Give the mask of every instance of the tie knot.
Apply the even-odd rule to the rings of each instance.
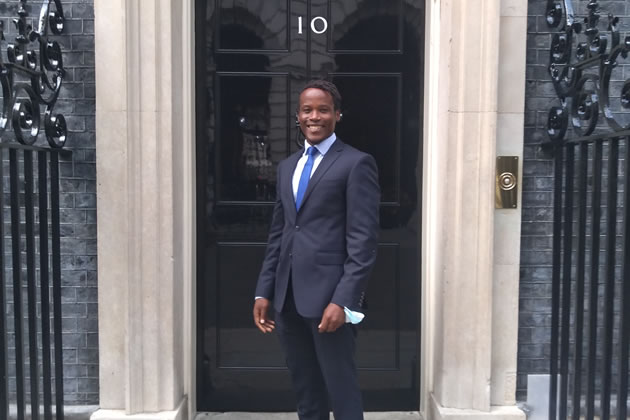
[[[314,146],[310,146],[306,151],[306,154],[309,156],[314,156],[317,151],[317,150]]]

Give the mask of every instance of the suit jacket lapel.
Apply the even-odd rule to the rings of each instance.
[[[333,144],[328,151],[324,156],[311,177],[308,184],[306,191],[302,200],[301,208],[303,208],[307,199],[312,191],[327,171],[341,154],[340,152],[343,150],[343,144],[338,138]]]

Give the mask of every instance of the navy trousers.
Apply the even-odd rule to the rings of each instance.
[[[290,371],[297,400],[297,412],[300,420],[329,420],[330,405],[336,420],[363,420],[363,411],[362,398],[358,383],[354,358],[355,350],[356,326],[346,323],[333,333],[318,333],[318,326],[321,319],[305,318],[299,315],[296,309],[290,284],[282,312],[276,312],[276,330],[286,356],[287,365]]]

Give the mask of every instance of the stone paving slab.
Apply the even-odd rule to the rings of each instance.
[[[95,406],[64,406],[64,420],[89,420],[91,415],[100,407],[93,405]],[[17,420],[17,407],[14,403],[9,406],[9,420]],[[29,403],[26,407],[25,420],[31,420],[31,407]],[[53,418],[55,418],[55,406],[52,407],[53,413]],[[43,407],[40,408],[40,413],[43,413]],[[40,414],[39,419],[43,419],[43,415]]]
[[[256,413],[234,412],[229,413],[202,413],[198,414],[195,420],[298,420],[297,413]],[[372,412],[368,413],[365,413],[365,420],[422,420],[422,419],[418,412]],[[330,419],[333,420],[334,418],[331,414]]]

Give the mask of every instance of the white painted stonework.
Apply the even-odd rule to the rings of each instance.
[[[191,0],[95,0],[97,129],[100,394],[101,409],[92,416],[92,420],[186,420],[195,418],[195,258],[194,19]],[[495,161],[497,155],[522,156],[527,0],[426,0],[426,20],[422,240],[422,328],[421,405],[416,413],[398,413],[388,418],[374,412],[365,418],[484,419],[522,419],[526,417],[515,405],[520,210],[494,209]],[[296,418],[293,414],[270,418],[268,414],[207,414],[199,419]]]
[[[524,413],[515,407],[520,237],[520,210],[494,210],[495,158],[499,155],[522,156],[525,71],[526,0],[487,0],[476,2],[435,0],[426,2],[427,32],[425,75],[424,151],[423,220],[423,274],[422,401],[421,410],[428,419],[525,419]]]
[[[159,419],[186,420],[190,411],[188,401],[191,365],[191,286],[194,275],[193,247],[194,241],[194,144],[191,132],[194,112],[192,108],[192,47],[182,49],[184,32],[181,27],[184,11],[191,20],[191,5],[169,0],[95,0],[95,23],[97,90],[96,128],[97,132],[98,213],[99,299],[100,409],[91,417],[95,420],[119,419],[134,415],[137,420]]]

